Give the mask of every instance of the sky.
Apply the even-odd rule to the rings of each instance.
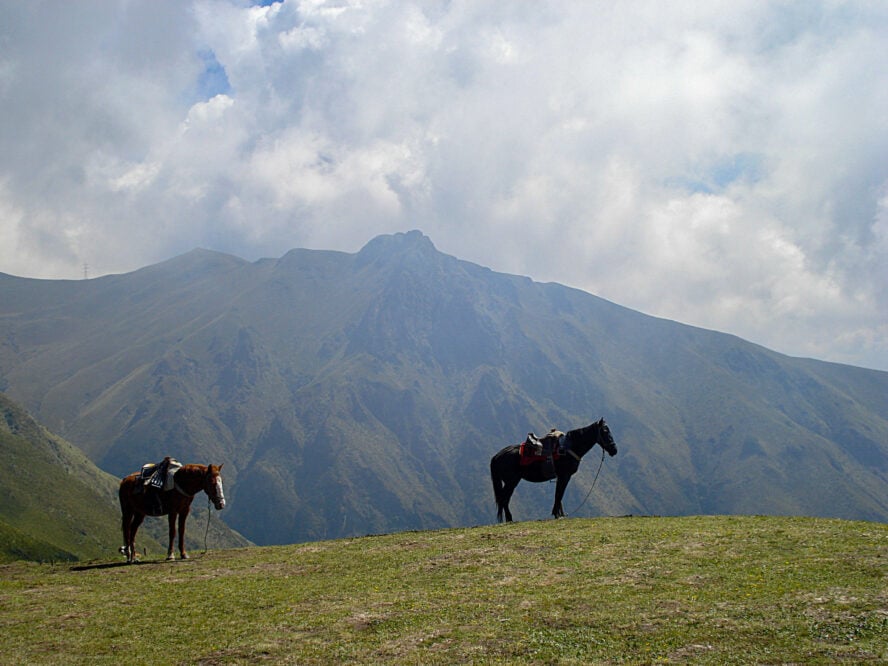
[[[376,236],[420,228],[442,252],[501,271],[572,286],[646,313],[732,334],[787,354],[888,370],[888,2],[796,2],[528,1],[293,0],[259,4],[229,0],[28,1],[0,3],[0,272],[33,278],[80,279],[136,270],[203,246],[254,261],[299,247],[355,252]]]

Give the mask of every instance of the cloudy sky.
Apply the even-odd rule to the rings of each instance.
[[[0,3],[0,271],[26,277],[79,279],[129,271],[203,246],[251,259],[280,256],[293,247],[357,251],[373,236],[418,228],[442,251],[498,270],[574,286],[647,313],[738,335],[782,352],[888,370],[888,2],[672,2],[524,1],[288,0],[263,6],[232,0],[29,1]]]

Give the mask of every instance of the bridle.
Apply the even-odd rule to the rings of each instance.
[[[210,476],[209,467],[208,468],[207,475],[210,481],[209,486],[212,490],[212,494],[207,488],[204,488],[209,500],[219,509],[224,508],[225,504],[224,492],[222,491],[220,475]]]
[[[606,450],[603,440],[603,433],[605,426],[599,426],[597,429],[595,441],[592,446],[598,444],[602,450],[602,461]],[[564,448],[565,452],[572,456],[579,464],[583,456],[577,454],[569,445]],[[567,434],[564,439],[567,439]],[[589,450],[591,450],[591,446]]]
[[[203,483],[200,489],[194,492],[189,492],[182,487],[174,477],[174,489],[182,495],[189,498],[194,498],[198,493],[202,491],[206,492],[209,501],[216,505],[220,502],[224,502],[224,497],[219,497],[218,481],[207,484],[207,479],[214,479],[210,474],[209,465]],[[212,488],[212,494],[210,491]]]
[[[606,449],[605,444],[602,440],[603,438],[603,433],[607,427],[606,425],[602,425],[598,430],[596,442],[602,449],[602,455],[603,457],[606,450],[610,454],[610,450]],[[611,455],[615,455],[612,452]],[[613,441],[611,438],[611,442]]]

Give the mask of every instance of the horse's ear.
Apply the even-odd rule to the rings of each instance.
[[[224,462],[222,463],[218,466],[218,470],[221,471],[222,467],[224,466]]]

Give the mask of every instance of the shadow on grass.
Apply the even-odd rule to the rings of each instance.
[[[151,566],[181,564],[188,564],[192,559],[187,559],[183,560],[179,559],[173,560],[159,559],[157,560],[140,560],[134,563],[128,563],[124,561],[114,562],[93,563],[73,566],[69,569],[72,571],[84,571],[109,569],[134,566],[138,567]]]

